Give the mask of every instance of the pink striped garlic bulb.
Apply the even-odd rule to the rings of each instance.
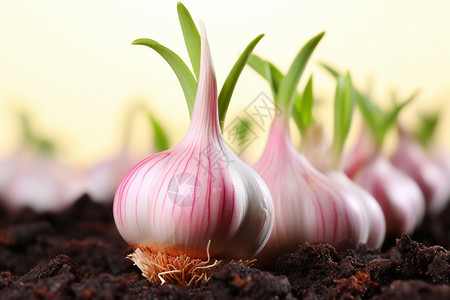
[[[367,216],[358,198],[343,186],[315,169],[303,154],[299,153],[292,144],[289,133],[289,122],[292,115],[302,134],[302,139],[313,139],[314,146],[310,150],[312,158],[319,158],[315,162],[323,168],[331,168],[333,160],[328,157],[329,153],[323,129],[317,126],[308,127],[315,119],[312,115],[313,98],[312,93],[312,76],[308,82],[302,95],[297,95],[297,86],[304,69],[312,53],[325,33],[320,33],[305,44],[294,59],[288,71],[285,75],[271,63],[256,56],[249,62],[250,66],[267,80],[271,85],[275,104],[283,113],[276,116],[272,123],[264,152],[254,168],[261,176],[267,184],[271,192],[275,210],[275,222],[271,237],[259,257],[264,264],[269,265],[273,264],[275,258],[297,249],[300,244],[306,241],[313,242],[329,243],[340,249],[353,248],[362,243],[366,243],[369,235],[369,229]],[[305,132],[303,128],[312,128],[310,133]],[[300,100],[300,110],[298,105]]]
[[[396,150],[394,154],[391,158],[391,162],[398,168],[410,176],[418,184],[422,191],[425,199],[428,211],[432,214],[437,214],[447,207],[450,197],[450,185],[448,181],[448,176],[443,168],[429,156],[419,142],[406,133],[404,129],[400,128],[399,142]]]
[[[253,170],[238,159],[225,144],[219,127],[217,92],[216,80],[205,30],[202,25],[201,44],[201,62],[199,82],[189,129],[183,140],[176,146],[168,150],[153,155],[141,161],[128,172],[120,183],[114,199],[114,219],[120,234],[133,247],[148,245],[154,252],[161,251],[173,256],[184,254],[197,258],[206,258],[206,245],[211,241],[209,252],[213,257],[236,258],[251,258],[259,252],[268,240],[273,224],[273,206],[269,190],[263,181]]]
[[[423,195],[418,185],[407,175],[392,165],[388,159],[379,155],[357,171],[352,179],[374,196],[380,205],[384,213],[386,220],[387,234],[400,234],[404,232],[412,233],[422,221],[425,213],[425,203]]]
[[[301,148],[302,152],[315,168],[347,189],[358,201],[365,213],[369,230],[368,234],[368,238],[366,243],[368,247],[375,248],[381,247],[384,241],[386,233],[386,221],[382,209],[374,197],[369,193],[350,179],[342,170],[342,155],[345,143],[351,124],[355,102],[353,85],[349,72],[345,76],[337,74],[336,79],[337,83],[336,88],[334,104],[334,130],[333,141],[331,142],[326,132],[321,124],[316,123],[315,118],[311,117],[304,117],[302,119],[311,120],[309,125],[304,121],[299,128],[302,132],[302,141]],[[297,111],[293,112],[299,116],[304,115],[308,109],[307,102],[307,96],[304,96],[296,106]],[[367,150],[363,153],[370,155],[372,150],[370,142],[363,145],[360,143],[358,146]],[[352,157],[356,166],[364,161],[364,157],[356,155]],[[309,93],[305,87],[304,95],[311,95],[311,102],[313,102],[312,91],[312,85]],[[312,104],[309,112],[312,116]]]
[[[331,143],[324,128],[318,124],[311,124],[307,130],[307,133],[302,141],[302,152],[305,156],[317,170],[324,174],[329,178],[341,185],[356,198],[359,204],[363,208],[367,222],[368,230],[368,235],[366,245],[371,248],[378,248],[382,246],[386,235],[386,222],[384,214],[380,206],[374,197],[370,193],[350,179],[341,169],[341,155],[338,153],[334,153]],[[314,152],[317,147],[318,151]]]
[[[298,248],[299,244],[306,241],[315,242],[330,243],[339,249],[354,248],[359,244],[367,242],[368,234],[368,223],[364,212],[357,199],[342,186],[324,175],[315,169],[302,154],[298,153],[291,141],[288,128],[288,118],[273,121],[264,153],[254,167],[267,184],[271,192],[275,210],[275,222],[272,234],[266,246],[261,253],[260,257],[263,262],[269,262],[273,259]]]
[[[405,232],[412,233],[422,221],[425,214],[425,200],[419,187],[413,179],[393,165],[382,153],[382,148],[388,131],[395,123],[400,111],[414,99],[417,93],[413,93],[407,100],[400,102],[394,99],[392,109],[385,111],[379,108],[369,95],[364,95],[355,89],[356,101],[364,118],[364,126],[357,144],[353,151],[347,158],[344,169],[349,177],[366,190],[375,198],[382,208],[386,221],[386,234],[391,235],[397,235]]]

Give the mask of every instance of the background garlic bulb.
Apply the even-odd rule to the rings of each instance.
[[[391,162],[398,168],[410,176],[420,187],[425,199],[428,211],[433,214],[437,214],[440,212],[447,206],[450,199],[450,186],[446,172],[428,155],[419,143],[406,133],[404,129],[400,128],[399,142],[396,150],[391,158]]]

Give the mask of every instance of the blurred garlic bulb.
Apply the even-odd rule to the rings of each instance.
[[[392,163],[398,168],[410,176],[418,184],[422,191],[427,205],[427,209],[433,214],[438,214],[447,206],[450,199],[450,184],[448,174],[427,154],[418,141],[408,135],[404,129],[400,128],[399,140],[397,148],[391,159]]]
[[[312,130],[310,134],[306,134],[305,138],[302,143],[302,152],[315,168],[334,181],[338,183],[354,196],[362,207],[364,211],[367,222],[368,230],[367,246],[373,248],[377,248],[381,247],[384,241],[386,233],[386,221],[382,209],[376,200],[370,193],[354,182],[341,170],[339,160],[340,162],[339,154],[335,153],[331,153],[331,143],[326,132],[320,124],[312,124],[307,131]],[[315,154],[314,151],[315,148],[319,149]],[[337,159],[339,161],[333,161]]]
[[[56,161],[54,158],[47,155],[39,154],[24,153],[16,161],[13,172],[7,183],[4,194],[4,199],[8,207],[12,209],[18,209],[24,207],[29,207],[38,212],[42,212],[51,211],[55,212],[60,211],[70,206],[77,198],[81,196],[81,185],[79,180],[69,168]]]
[[[169,146],[167,135],[162,126],[149,110],[145,104],[139,102],[132,105],[126,114],[122,147],[118,153],[111,157],[94,165],[85,173],[84,180],[84,188],[86,193],[90,196],[93,201],[103,203],[109,203],[113,201],[115,192],[121,180],[128,170],[135,164],[137,160],[130,152],[130,142],[132,134],[132,125],[138,114],[142,115],[147,119],[149,126],[153,131],[153,147],[152,152],[156,152],[166,150]]]
[[[422,193],[418,185],[407,175],[393,166],[387,158],[379,156],[359,169],[352,178],[357,183],[374,196],[380,205],[384,213],[386,219],[387,233],[394,234],[400,234],[404,232],[412,233],[422,221],[425,214],[425,201]]]
[[[0,199],[3,194],[13,174],[16,167],[19,155],[19,152],[16,153],[4,159],[0,162]]]
[[[121,150],[117,155],[90,168],[86,174],[84,179],[85,185],[85,192],[90,196],[93,201],[103,203],[112,202],[116,190],[121,180],[126,173],[135,163],[135,162],[126,151]]]
[[[82,183],[77,173],[72,169],[58,161],[54,155],[55,147],[53,142],[41,136],[35,132],[35,127],[32,126],[29,118],[24,112],[17,115],[21,125],[23,143],[17,152],[14,154],[0,166],[0,191],[6,206],[11,209],[19,209],[25,207],[29,207],[36,211],[41,212],[51,211],[56,212],[68,207],[78,198],[82,195]]]

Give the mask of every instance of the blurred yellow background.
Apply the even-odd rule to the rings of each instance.
[[[172,70],[160,56],[147,47],[130,45],[134,39],[143,37],[155,39],[178,53],[185,61],[189,62],[177,18],[176,1],[64,0],[0,0],[0,158],[15,150],[19,142],[16,112],[21,109],[29,111],[40,132],[53,137],[62,147],[61,155],[69,162],[78,166],[86,166],[107,155],[114,153],[120,146],[123,130],[124,112],[129,104],[137,99],[145,100],[169,131],[172,145],[178,142],[187,130],[189,119],[182,91]],[[208,32],[219,88],[238,56],[250,40],[260,33],[266,34],[254,52],[271,60],[285,71],[298,50],[308,39],[322,30],[327,32],[300,84],[304,86],[309,72],[315,73],[315,94],[331,105],[335,81],[317,66],[318,61],[326,61],[342,69],[351,69],[356,84],[364,88],[373,79],[376,98],[389,105],[389,93],[394,87],[404,98],[417,88],[421,88],[422,92],[416,102],[405,110],[401,119],[413,125],[419,112],[432,111],[447,101],[450,95],[450,1],[305,1],[183,1],[195,20],[204,20]],[[246,67],[237,85],[230,107],[228,121],[237,115],[262,91],[270,95],[268,85],[255,73]],[[149,143],[148,131],[137,124],[134,139],[137,148]],[[450,139],[445,129],[450,127],[449,118],[444,118],[438,135],[444,145],[450,146]],[[318,118],[331,128],[332,107],[325,104]],[[259,150],[266,140],[260,138],[254,147]],[[445,104],[445,115],[449,116],[450,108]]]

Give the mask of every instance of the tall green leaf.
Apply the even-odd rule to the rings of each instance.
[[[165,150],[169,149],[169,141],[166,133],[159,121],[150,113],[148,113],[148,117],[151,123],[153,130],[154,141],[154,145],[156,152],[161,152]]]
[[[24,143],[28,144],[33,143],[34,138],[34,134],[31,126],[29,117],[24,113],[20,113],[19,116],[20,123],[22,132],[22,136],[24,140]]]
[[[393,98],[394,102],[393,108],[386,114],[384,119],[383,122],[384,130],[387,131],[391,126],[395,124],[397,119],[398,115],[403,108],[410,103],[417,97],[420,92],[418,90],[414,92],[404,101],[405,102],[399,103],[395,96],[395,98]]]
[[[224,124],[227,111],[231,98],[233,92],[236,85],[237,81],[249,58],[252,52],[258,43],[264,36],[264,34],[260,34],[253,40],[249,44],[245,49],[236,62],[233,66],[226,79],[222,87],[218,97],[219,115],[219,120],[221,128],[223,129]]]
[[[184,93],[190,115],[192,114],[197,88],[197,81],[192,73],[181,58],[175,53],[166,47],[153,40],[145,38],[141,38],[136,40],[131,43],[134,45],[142,45],[150,47],[163,57],[171,67],[175,73],[179,81]]]
[[[271,63],[266,60],[262,59],[256,55],[252,54],[247,62],[247,64],[264,78],[268,81],[271,87],[272,93],[276,102],[278,89],[281,82],[284,76],[280,70],[275,66]]]
[[[379,108],[375,106],[369,98],[362,95],[359,91],[354,89],[356,102],[363,116],[364,121],[369,128],[372,132],[377,140],[381,144],[384,137],[382,133],[383,122],[383,118],[382,113]]]
[[[333,141],[332,148],[336,151],[337,159],[339,159],[342,153],[344,144],[348,134],[350,127],[352,119],[354,109],[355,101],[350,74],[347,72],[346,77],[338,76],[336,90],[335,94],[334,113],[334,136]]]
[[[242,147],[246,142],[249,131],[250,132],[252,125],[252,124],[249,118],[240,118],[238,123],[237,126],[236,133],[237,131],[237,137],[239,144],[240,147]]]
[[[335,69],[329,65],[324,63],[320,63],[321,66],[326,70],[334,77],[337,79],[341,74]]]
[[[320,41],[325,33],[322,32],[311,39],[304,45],[295,58],[288,71],[286,75],[281,82],[277,95],[278,101],[282,109],[286,109],[286,111],[290,111],[292,105],[295,99],[296,91],[298,83],[303,72],[309,59],[317,45]]]
[[[23,137],[25,146],[33,148],[37,151],[43,154],[52,154],[55,152],[56,148],[55,144],[50,140],[46,138],[40,137],[34,130],[31,124],[30,119],[25,113],[19,113],[19,119],[21,124]]]
[[[314,98],[313,93],[313,78],[311,75],[302,95],[297,93],[296,96],[292,111],[292,115],[294,120],[303,136],[308,127],[312,124],[316,123],[313,113]]]
[[[435,131],[441,116],[440,113],[442,111],[438,111],[434,113],[429,115],[422,115],[421,118],[419,125],[414,134],[417,140],[425,147],[429,145],[434,136]]]
[[[189,56],[196,78],[199,79],[200,67],[201,45],[201,40],[199,32],[189,12],[184,5],[180,2],[178,2],[177,7],[178,16],[184,39]]]

